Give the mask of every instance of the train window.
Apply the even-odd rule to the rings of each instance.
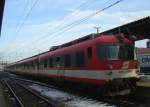
[[[134,47],[132,46],[120,46],[119,55],[118,54],[119,58],[119,59],[126,60],[133,60],[134,58]]]
[[[24,69],[26,69],[26,64],[24,62]]]
[[[67,67],[71,67],[71,55],[68,54],[64,56],[64,66]]]
[[[30,66],[32,70],[34,67],[33,62],[30,62]]]
[[[77,52],[76,55],[76,62],[75,60],[76,64],[75,63],[76,66],[77,67],[85,67],[85,56],[83,51],[79,52]]]
[[[47,68],[47,60],[45,60],[43,61],[44,65],[44,68]]]
[[[60,57],[56,57],[56,62],[59,62],[60,61]]]
[[[55,64],[56,67],[63,67],[64,65],[64,58],[60,56],[58,57],[56,57]]]
[[[37,69],[40,69],[40,66],[38,65],[40,65],[38,61],[36,61],[36,65]]]
[[[34,62],[32,62],[32,66],[34,70],[35,65],[34,67]]]
[[[36,69],[36,65],[37,65],[35,60],[33,63],[34,69]]]
[[[25,69],[25,64],[23,64],[23,69]]]
[[[40,66],[40,69],[43,69],[44,67],[44,61],[42,59],[40,62],[39,68]]]
[[[26,69],[28,69],[28,63],[26,63]]]
[[[102,60],[130,60],[134,59],[134,47],[132,46],[126,46],[122,45],[124,46],[120,45],[122,46],[118,45],[98,45],[97,48],[97,54],[99,59]]]
[[[117,60],[118,58],[119,46],[115,45],[97,45],[97,52],[99,60]]]
[[[53,59],[51,58],[49,58],[49,64],[48,62],[49,67],[53,67]]]
[[[29,70],[30,68],[30,64],[28,62],[27,66]]]
[[[39,69],[42,69],[43,68],[43,64],[41,60],[40,60],[38,64],[39,64]]]
[[[92,48],[90,46],[87,50],[88,58],[91,59],[92,55]]]

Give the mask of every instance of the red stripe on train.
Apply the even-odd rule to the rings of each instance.
[[[50,78],[56,78],[60,79],[58,78],[63,79],[69,81],[73,81],[86,83],[95,84],[95,85],[104,84],[108,82],[109,81],[105,80],[100,79],[102,80],[98,79],[92,79],[86,78],[72,77],[61,76],[53,75],[44,75],[42,76],[46,76]]]

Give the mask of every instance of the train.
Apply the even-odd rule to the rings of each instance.
[[[139,64],[136,57],[136,50],[134,46],[134,42],[126,37],[125,35],[121,34],[91,34],[86,36],[72,41],[58,46],[54,46],[46,52],[15,62],[10,64],[5,67],[5,71],[17,74],[24,75],[30,75],[30,76],[42,78],[42,77],[59,82],[63,82],[65,84],[69,83],[73,84],[74,83],[81,88],[82,84],[86,84],[85,86],[93,87],[97,87],[96,89],[100,90],[100,93],[113,96],[122,95],[130,93],[134,86],[135,82],[138,77],[139,68]]]

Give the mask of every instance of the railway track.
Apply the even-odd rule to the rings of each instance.
[[[12,79],[18,80],[23,82],[36,84],[47,87],[52,88],[58,89],[59,88],[45,83],[32,80],[28,79],[21,78],[17,77],[12,77]]]
[[[86,95],[83,95],[83,98],[91,99],[91,98],[98,101],[102,102],[106,102],[110,104],[124,107],[135,107],[135,106],[139,107],[144,106],[138,102],[136,102],[132,101],[127,98],[121,98],[123,99],[119,98],[115,98],[101,97],[93,95],[88,96],[90,95],[88,94],[89,95],[84,96]],[[40,82],[35,81],[31,80],[24,79],[20,78],[15,78],[13,79],[17,80],[28,83],[28,82],[31,83],[37,84],[42,86],[51,88],[60,89],[60,88],[52,86],[51,85]],[[80,95],[82,96],[81,93]]]
[[[9,77],[11,78],[4,78],[2,82],[5,87],[6,92],[12,95],[9,95],[15,99],[16,106],[12,106],[15,107],[84,107],[86,106],[93,107],[88,105],[92,104],[90,105],[94,104],[94,106],[95,107],[98,107],[104,104],[104,107],[108,107],[106,106],[113,107],[145,107],[145,106],[138,102],[129,100],[128,98],[114,98],[100,97],[94,94],[85,93],[79,92],[69,91],[64,89],[64,90],[56,86],[51,85],[46,83],[29,80],[24,78],[13,76]],[[72,96],[70,97],[65,99],[62,98],[60,97],[56,99],[54,98],[50,99],[52,98],[47,97],[47,95],[39,94],[45,92],[46,94],[45,90],[48,91],[46,90],[53,91],[51,93],[60,95],[66,93],[68,93],[67,97],[68,96]],[[98,103],[99,106],[95,106],[96,104],[92,103],[94,102]],[[63,106],[61,104],[60,106],[60,102],[63,103],[62,102],[64,103]],[[83,104],[80,105],[80,103],[82,103],[86,104],[83,106]],[[65,106],[64,105],[68,104],[67,105],[69,104],[69,106]],[[52,90],[58,90],[55,92]],[[71,104],[70,106],[70,102],[74,102]],[[63,100],[60,101],[60,99],[63,99]],[[61,91],[61,94],[57,94],[60,93]],[[45,87],[47,88],[42,88]],[[89,101],[90,99],[90,103]],[[77,105],[74,105],[75,104]]]
[[[7,94],[8,93],[12,95],[9,95],[15,99],[15,105],[17,105],[17,107],[56,107],[56,105],[50,100],[45,98],[41,95],[31,90],[30,88],[23,85],[16,81],[7,80],[3,80],[2,82],[5,87],[5,90],[7,90]]]

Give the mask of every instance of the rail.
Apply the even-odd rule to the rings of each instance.
[[[36,92],[32,90],[28,87],[27,87],[24,85],[23,85],[15,80],[12,81],[12,79],[6,79],[8,80],[4,79],[6,80],[2,80],[4,85],[6,86],[11,93],[15,99],[17,103],[19,106],[20,107],[27,107],[25,105],[25,101],[23,105],[23,102],[22,97],[18,94],[17,96],[17,90],[16,85],[22,88],[23,92],[26,90],[27,93],[28,91],[29,95],[32,95],[41,100],[39,101],[42,102],[46,102],[44,104],[48,105],[48,107],[50,106],[51,107],[57,107],[57,104],[53,101],[50,99],[46,98],[37,92]]]
[[[6,85],[8,89],[9,89],[11,93],[14,97],[15,99],[18,103],[19,107],[25,107],[18,96],[16,94],[13,90],[9,84],[6,80],[3,80],[3,81]]]
[[[41,95],[37,93],[36,92],[31,90],[30,88],[26,87],[23,85],[17,82],[16,81],[17,84],[32,94],[41,99],[52,106],[52,107],[56,107],[56,104],[55,104],[51,101],[47,99]]]
[[[91,98],[98,101],[106,102],[110,104],[113,104],[123,106],[135,106],[138,104],[135,102],[129,101],[126,99],[116,99],[104,97],[105,98],[101,97],[98,97],[92,94],[93,95],[87,95],[83,97],[90,98]],[[56,87],[43,83],[31,80],[24,79],[15,77],[13,77],[13,79],[21,81],[28,82],[41,85],[42,86],[44,86],[52,88],[58,89],[58,87]],[[78,96],[83,96],[81,95],[80,95]],[[94,97],[91,97],[92,96]]]
[[[13,79],[23,81],[32,83],[42,85],[40,86],[45,86],[51,88],[58,88],[44,83],[31,80],[27,79],[20,78],[14,77],[12,77]]]

